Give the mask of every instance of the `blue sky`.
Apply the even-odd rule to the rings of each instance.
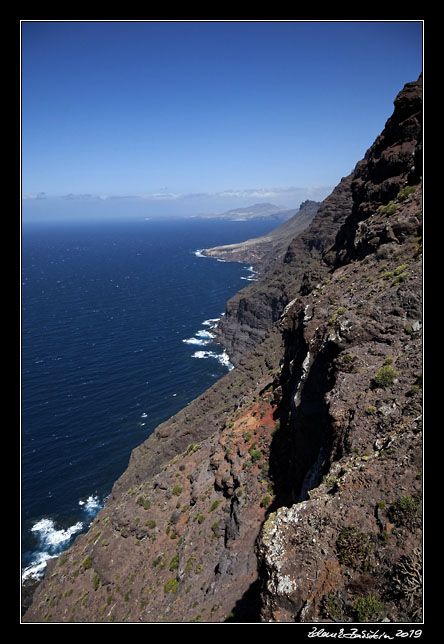
[[[323,199],[364,155],[393,111],[393,100],[405,83],[416,79],[422,68],[422,23],[418,21],[166,21],[104,22],[86,21],[24,21],[21,25],[21,93],[23,218],[68,217],[139,217],[217,212],[262,201],[296,208],[305,198]]]

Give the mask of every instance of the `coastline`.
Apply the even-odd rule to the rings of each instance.
[[[34,533],[39,542],[35,551],[31,553],[29,562],[21,568],[22,608],[23,612],[31,604],[34,593],[44,579],[48,571],[59,557],[74,544],[77,539],[88,532],[98,513],[105,507],[109,494],[102,499],[93,493],[86,498],[78,500],[79,509],[83,510],[84,518],[69,525],[60,526],[56,520],[48,515],[35,521],[30,530]],[[234,367],[227,352],[217,340],[214,332],[225,312],[221,312],[220,317],[206,319],[201,324],[201,328],[197,330],[193,337],[181,339],[184,344],[196,345],[196,351],[188,357],[195,359],[213,359],[220,363],[229,373]],[[197,257],[210,258],[202,252],[206,249],[198,249],[193,253]],[[255,273],[252,267],[245,266],[245,270]],[[241,280],[250,280],[250,277],[240,276]],[[226,262],[217,258],[212,258],[217,261]]]

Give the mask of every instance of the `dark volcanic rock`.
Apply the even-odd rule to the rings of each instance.
[[[357,168],[357,178],[367,177],[366,190],[353,190],[353,212],[344,223],[328,259],[333,268],[320,284],[289,308],[285,320],[284,332],[286,352],[281,374],[282,401],[280,407],[281,423],[290,435],[278,452],[275,478],[280,490],[279,510],[268,517],[256,548],[263,571],[261,620],[266,621],[334,622],[369,621],[420,622],[422,614],[422,526],[421,481],[422,477],[421,336],[422,253],[421,240],[422,184],[411,186],[413,159],[418,147],[420,82],[408,85],[394,104],[398,106],[380,138]],[[379,200],[382,192],[373,187],[382,183],[398,189],[384,206]],[[388,147],[402,150],[407,138],[409,153],[401,158],[384,154],[383,141]],[[373,171],[384,156],[384,173]],[[277,471],[286,453],[286,472]]]
[[[367,245],[357,227],[380,207],[386,206],[385,214],[393,215],[394,209],[391,202],[397,197],[402,189],[407,197],[409,189],[420,181],[422,174],[422,76],[416,82],[408,83],[394,102],[395,108],[392,115],[387,121],[383,131],[365,155],[365,159],[358,163],[355,169],[352,185],[353,201],[353,213],[339,233],[336,243],[337,256],[335,261],[340,262],[348,261],[352,258],[363,258],[367,252],[373,252],[377,238],[383,241],[388,239],[397,240],[393,227],[398,225],[399,219],[391,217],[381,229],[373,230],[373,237],[366,236]]]

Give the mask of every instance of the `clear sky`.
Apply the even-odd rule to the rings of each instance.
[[[416,80],[422,69],[422,22],[418,21],[71,21],[25,21],[21,23],[21,90],[23,218],[106,216],[136,217],[216,212],[264,201],[295,208],[306,198],[323,200],[364,155],[393,111],[393,101],[406,82]]]

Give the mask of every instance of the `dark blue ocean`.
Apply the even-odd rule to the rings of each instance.
[[[86,530],[128,463],[131,450],[145,440],[155,428],[198,396],[231,369],[229,358],[211,338],[212,327],[224,312],[226,301],[255,277],[249,266],[239,263],[228,263],[201,256],[198,250],[262,235],[275,227],[276,223],[184,219],[156,221],[24,224],[22,229],[21,406],[21,508],[23,579],[43,572],[47,559],[62,552],[82,530]]]

